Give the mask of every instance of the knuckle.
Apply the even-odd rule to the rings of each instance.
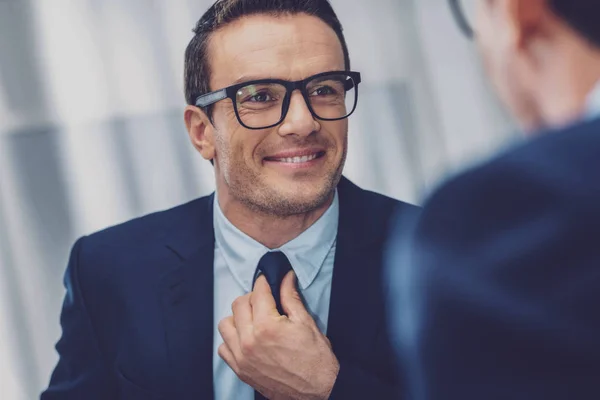
[[[226,329],[227,323],[227,318],[220,320],[218,324],[218,329],[221,333]]]
[[[242,297],[239,297],[235,299],[232,304],[232,309],[235,313],[235,309],[240,307],[242,301]]]
[[[244,355],[252,355],[254,351],[255,347],[255,342],[253,338],[242,338],[240,342],[240,346],[241,350]]]
[[[245,294],[247,295],[241,296],[239,297],[234,300],[232,304],[232,310],[235,314],[236,309],[238,309],[245,304],[249,302],[250,296],[250,294]]]
[[[272,339],[274,334],[274,331],[271,325],[272,324],[262,323],[261,324],[257,324],[254,329],[254,332],[257,339],[263,341]]]

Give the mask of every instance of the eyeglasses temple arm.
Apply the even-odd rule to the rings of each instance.
[[[209,106],[217,102],[228,98],[226,89],[222,89],[217,91],[216,91],[200,96],[196,99],[195,106],[203,108]]]

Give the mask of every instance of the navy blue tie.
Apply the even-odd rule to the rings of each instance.
[[[281,315],[284,315],[281,304],[280,291],[282,281],[286,274],[292,269],[288,258],[280,251],[266,253],[261,259],[258,264],[254,279],[253,286],[259,276],[262,273],[265,277],[270,287],[277,306],[277,309]],[[266,398],[257,391],[255,391],[255,400],[266,400]]]
[[[284,253],[277,251],[267,253],[261,258],[258,264],[254,279],[253,286],[259,276],[262,273],[265,277],[270,287],[277,306],[277,309],[282,316],[284,313],[281,305],[280,294],[281,283],[286,274],[292,269],[290,262]]]

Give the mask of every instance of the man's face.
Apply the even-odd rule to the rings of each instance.
[[[347,120],[325,122],[313,118],[301,93],[297,90],[292,96],[288,114],[283,122],[276,127],[259,130],[251,130],[244,127],[237,120],[232,103],[229,99],[216,103],[213,110],[213,125],[206,130],[207,139],[214,144],[214,157],[218,191],[252,209],[274,215],[285,216],[311,211],[327,202],[340,178],[346,156],[348,124]],[[213,34],[208,51],[211,62],[211,90],[221,89],[245,81],[270,78],[297,81],[322,72],[346,70],[341,44],[333,30],[318,18],[302,14],[285,16],[253,15],[234,22]]]
[[[486,70],[497,92],[502,100],[521,124],[528,130],[537,128],[540,124],[541,118],[534,105],[531,87],[535,86],[534,77],[528,65],[528,54],[519,43],[518,22],[515,18],[515,14],[511,12],[512,0],[473,0],[476,4],[476,17],[475,28],[477,44],[481,52]]]

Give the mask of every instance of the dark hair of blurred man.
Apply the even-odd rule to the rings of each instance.
[[[444,183],[427,199],[422,213],[408,230],[400,228],[390,252],[389,266],[394,290],[391,297],[395,343],[405,364],[411,400],[500,399],[599,399],[600,338],[600,183],[600,2],[593,0],[476,0],[450,3],[462,28],[476,40],[489,75],[499,94],[528,135],[530,140]]]
[[[358,188],[342,176],[348,145],[348,118],[357,106],[360,73],[351,71],[349,57],[340,22],[327,0],[219,0],[199,20],[185,55],[185,121],[191,142],[202,157],[213,162],[217,193],[175,208],[137,219],[78,240],[74,247],[66,276],[67,293],[62,314],[63,335],[56,348],[61,356],[43,400],[139,399],[144,398],[237,400],[299,398],[313,399],[396,398],[400,389],[390,344],[385,339],[385,316],[381,284],[382,250],[388,221],[395,210],[415,207]]]

